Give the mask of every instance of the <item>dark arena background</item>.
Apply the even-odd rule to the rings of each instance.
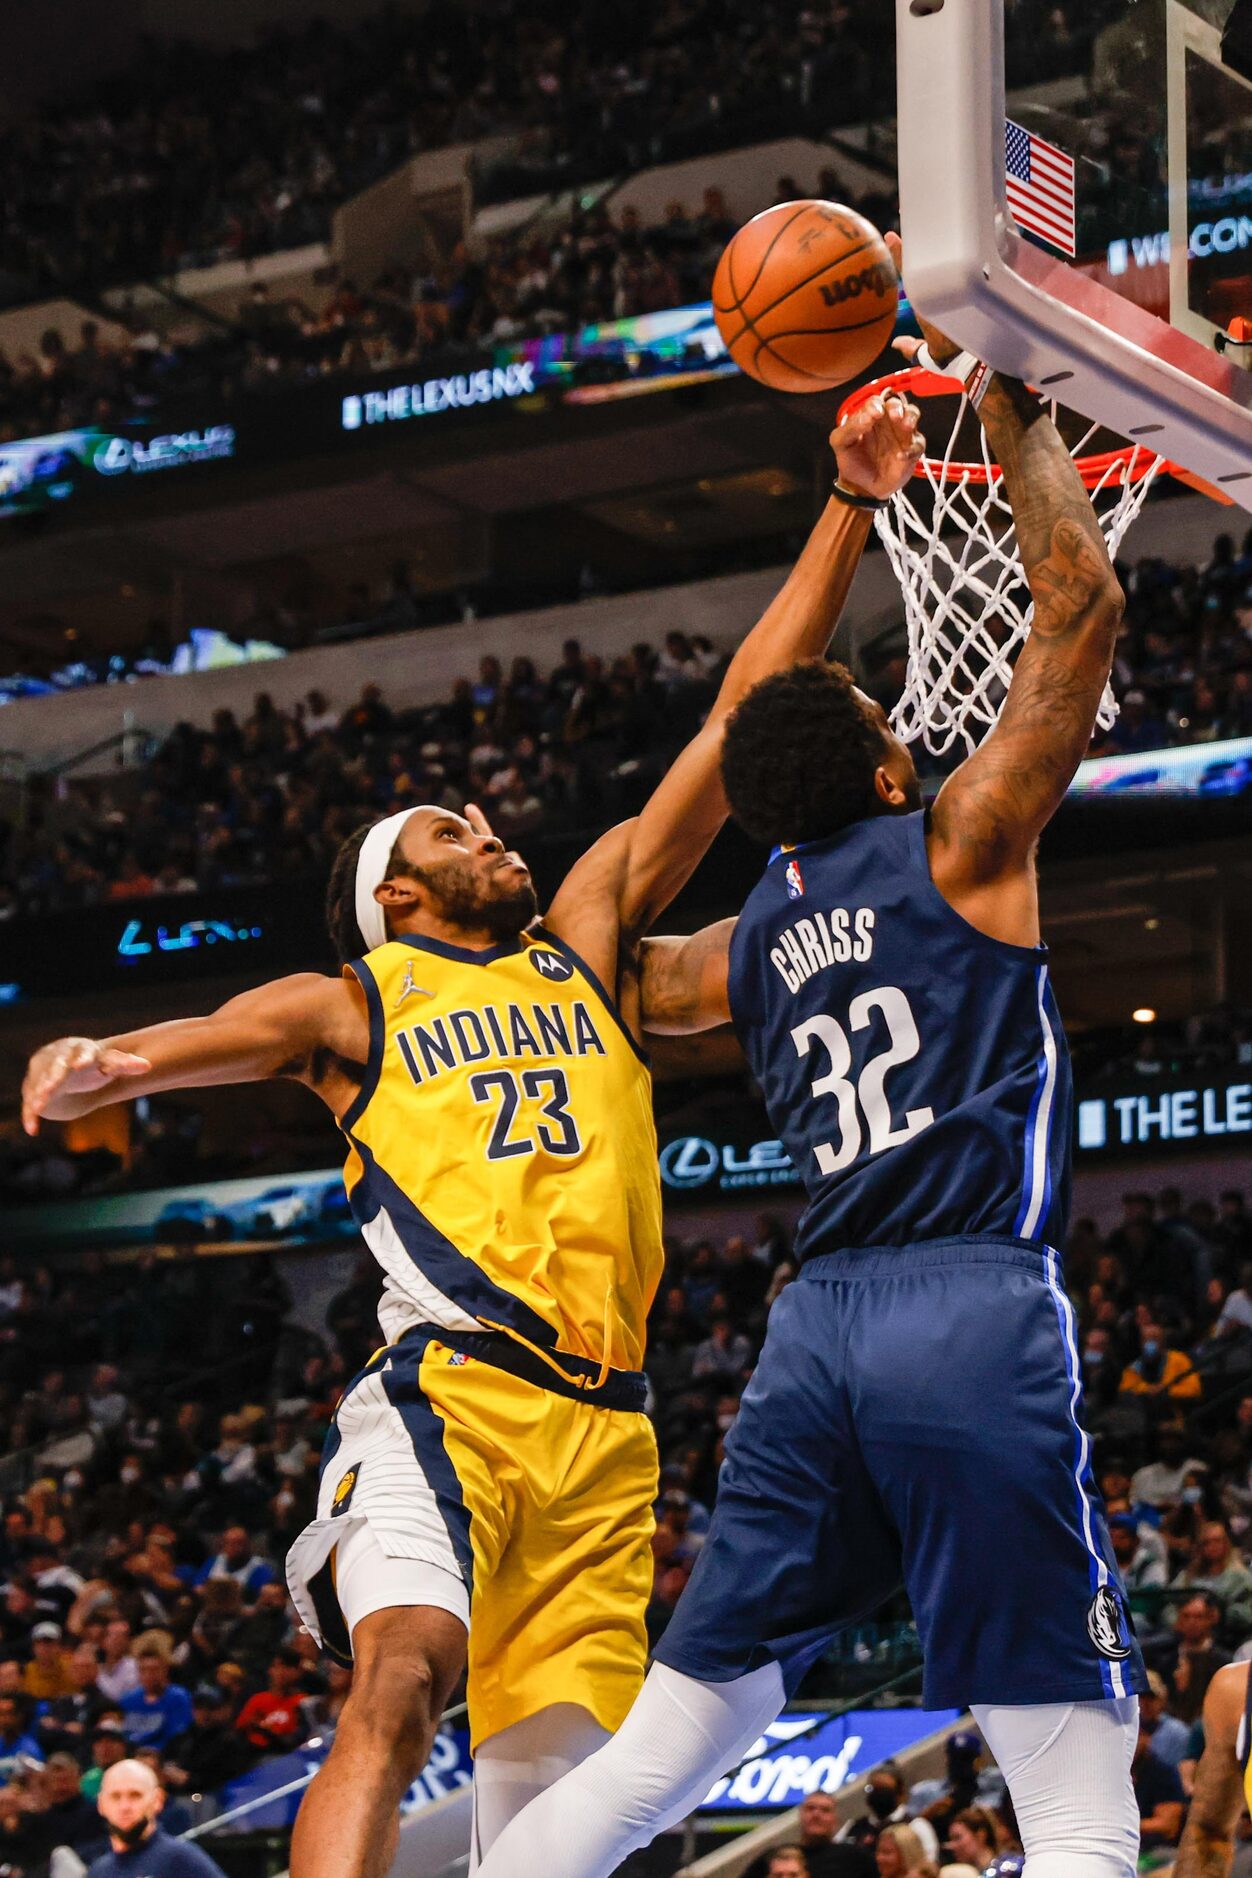
[[[18,1097],[28,1057],[54,1037],[111,1035],[193,1013],[289,972],[337,970],[322,912],[331,860],[355,827],[413,804],[479,805],[532,866],[541,906],[595,836],[638,810],[707,714],[735,648],[769,605],[828,498],[840,398],[903,361],[887,352],[848,386],[798,396],[755,381],[727,354],[710,298],[719,256],[753,215],[811,196],[905,234],[897,333],[920,331],[907,291],[919,119],[906,111],[905,39],[945,2],[875,0],[429,0],[343,0],[323,15],[310,0],[64,0],[5,21],[0,116],[0,1875],[46,1878],[140,1870],[96,1806],[109,1768],[139,1758],[159,1783],[162,1832],[232,1878],[285,1873],[299,1799],[329,1752],[353,1673],[320,1652],[286,1593],[284,1557],[315,1511],[321,1452],[341,1393],[378,1347],[379,1269],[356,1231],[330,1113],[290,1080],[140,1097],[24,1132]],[[1160,476],[1116,554],[1127,604],[1111,681],[1119,712],[1096,736],[1038,857],[1044,934],[1075,1071],[1074,1206],[1064,1261],[1092,1460],[1151,1678],[1136,1765],[1144,1870],[1170,1870],[1186,1825],[1209,1681],[1252,1650],[1252,524],[1252,29],[1228,0],[1004,0],[985,48],[998,114],[1069,164],[1064,232],[1013,191],[1021,144],[985,141],[1005,266],[1044,293],[1079,411],[1124,435],[1137,427],[1087,388],[1142,344],[1145,432],[1185,473]],[[1012,1805],[969,1716],[922,1709],[919,1639],[903,1593],[831,1643],[780,1718],[687,1819],[621,1868],[635,1877],[818,1878],[1021,1869]],[[661,1465],[647,1633],[657,1643],[683,1597],[717,1498],[719,1466],[775,1300],[792,1279],[801,1187],[728,1026],[700,1039],[651,1038],[666,1250],[644,1361]],[[472,1764],[462,1686],[402,1807],[398,1878],[467,1872]],[[893,564],[873,534],[833,643],[865,692],[891,712],[910,671],[905,609]],[[738,912],[766,857],[729,824],[661,924],[680,934]],[[1166,10],[1199,61],[1180,132],[1166,109]],[[961,189],[937,105],[933,162],[949,195]],[[928,799],[956,760],[913,744]],[[996,362],[985,309],[952,336]],[[1082,345],[1065,322],[1090,292],[1107,296]],[[1194,374],[1195,400],[1167,398],[1168,370]],[[1146,16],[1163,62],[1139,65]],[[1233,1869],[1252,1872],[1246,1814]],[[1000,366],[1043,377],[1028,351]]]

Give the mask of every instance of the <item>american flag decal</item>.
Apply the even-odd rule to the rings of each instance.
[[[1073,257],[1076,253],[1075,212],[1075,163],[1067,153],[1007,118],[1005,126],[1006,190],[1007,204],[1019,226],[1051,243]]]

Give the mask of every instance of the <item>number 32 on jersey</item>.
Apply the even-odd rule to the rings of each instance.
[[[823,1013],[792,1029],[791,1040],[800,1057],[816,1046],[826,1050],[829,1067],[811,1083],[813,1097],[833,1096],[837,1104],[839,1137],[837,1146],[828,1141],[817,1143],[814,1150],[820,1173],[830,1176],[849,1166],[860,1154],[867,1129],[869,1153],[876,1154],[910,1139],[934,1122],[933,1109],[928,1106],[907,1110],[900,1125],[894,1126],[885,1088],[888,1071],[919,1056],[920,1040],[908,999],[899,987],[886,986],[862,993],[850,1002],[847,1025],[854,1034],[870,1027],[877,1010],[888,1031],[888,1048],[867,1058],[855,1083],[850,1079],[852,1048],[848,1032],[835,1017]]]

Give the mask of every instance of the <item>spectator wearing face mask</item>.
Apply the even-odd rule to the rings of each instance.
[[[1201,1380],[1190,1358],[1184,1352],[1167,1347],[1164,1330],[1158,1322],[1146,1321],[1141,1326],[1140,1356],[1123,1370],[1120,1386],[1123,1395],[1165,1396],[1174,1401],[1199,1401],[1201,1394]]]
[[[125,1760],[110,1769],[100,1790],[99,1809],[108,1829],[110,1849],[88,1868],[87,1878],[223,1878],[220,1867],[196,1846],[177,1842],[162,1831],[157,1822],[165,1798],[154,1771],[140,1761]]]
[[[1162,1424],[1157,1435],[1157,1459],[1139,1468],[1130,1481],[1130,1497],[1133,1503],[1159,1509],[1177,1503],[1182,1493],[1187,1475],[1206,1471],[1205,1463],[1192,1454],[1185,1425],[1180,1419]]]
[[[910,1824],[922,1843],[930,1860],[937,1863],[939,1858],[939,1842],[930,1821],[920,1817],[910,1819],[906,1801],[906,1786],[899,1770],[893,1763],[885,1763],[870,1774],[863,1790],[867,1812],[847,1822],[836,1835],[837,1841],[872,1849],[886,1825]]]
[[[1082,1349],[1082,1378],[1088,1422],[1104,1420],[1116,1404],[1120,1385],[1120,1375],[1109,1329],[1095,1324],[1087,1333]]]

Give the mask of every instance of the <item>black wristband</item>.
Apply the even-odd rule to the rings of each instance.
[[[872,512],[884,510],[889,506],[890,498],[878,498],[847,489],[836,479],[832,484],[832,494],[837,500],[852,508]]]

